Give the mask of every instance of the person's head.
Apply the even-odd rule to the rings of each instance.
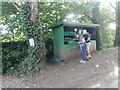
[[[77,37],[80,37],[82,35],[79,33],[78,32]]]
[[[79,38],[79,34],[76,34],[76,37]]]
[[[87,34],[87,32],[84,28],[83,32],[83,36],[85,34]]]

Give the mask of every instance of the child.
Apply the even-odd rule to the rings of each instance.
[[[82,50],[82,60],[79,62],[84,63],[86,62],[86,43],[84,38],[79,32],[79,40],[78,45],[79,43]]]

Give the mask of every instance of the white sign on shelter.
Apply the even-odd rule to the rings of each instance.
[[[35,46],[34,39],[32,38],[29,39],[30,46]]]

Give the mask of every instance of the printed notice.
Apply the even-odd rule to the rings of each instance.
[[[35,46],[34,39],[32,38],[29,39],[30,46]]]

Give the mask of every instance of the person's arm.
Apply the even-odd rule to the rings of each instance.
[[[88,39],[85,41],[90,41],[90,35],[87,34]]]
[[[89,38],[85,41],[90,41],[90,37],[87,37]]]
[[[85,41],[86,40],[82,39],[82,42],[78,42],[78,44],[85,43]]]

